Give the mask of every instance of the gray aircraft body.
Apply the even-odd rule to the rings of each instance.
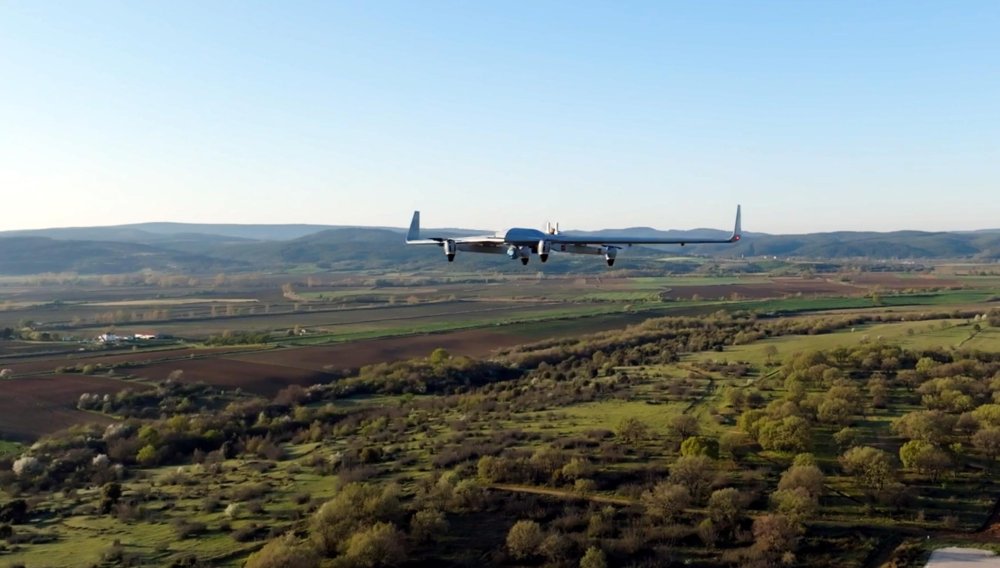
[[[608,266],[612,266],[620,249],[633,245],[668,244],[678,244],[735,243],[741,239],[741,212],[738,204],[733,234],[727,239],[700,239],[690,238],[676,239],[621,236],[612,237],[563,235],[556,227],[548,226],[545,231],[527,228],[511,228],[503,235],[451,237],[444,236],[422,237],[420,233],[420,211],[414,211],[405,242],[409,245],[436,245],[441,247],[449,262],[453,261],[458,251],[481,253],[506,254],[511,259],[518,259],[527,266],[531,254],[537,254],[542,263],[546,262],[551,252],[598,255],[604,256]]]

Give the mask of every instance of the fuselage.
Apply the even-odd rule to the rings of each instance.
[[[541,241],[552,238],[552,235],[549,235],[542,231],[530,228],[511,228],[506,233],[504,237],[505,243],[517,245],[536,245]]]

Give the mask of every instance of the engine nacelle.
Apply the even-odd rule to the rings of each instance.
[[[512,245],[508,247],[506,254],[513,260],[516,259],[521,259],[522,264],[527,265],[532,251],[531,246],[518,246]]]
[[[551,244],[547,241],[543,240],[540,240],[537,246],[537,249],[541,262],[545,263],[548,259],[551,248]]]
[[[613,266],[618,251],[618,247],[608,246],[605,251],[605,258],[607,262],[608,266]]]
[[[444,252],[449,262],[452,262],[454,259],[458,249],[456,242],[453,240],[447,240],[443,242],[443,246]]]

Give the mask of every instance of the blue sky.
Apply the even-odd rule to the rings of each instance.
[[[413,209],[422,209],[425,225],[501,229],[560,220],[564,228],[652,226],[658,228],[729,227],[735,203],[743,203],[746,229],[780,234],[826,230],[973,229],[1000,227],[1000,1],[761,1],[617,2],[547,1],[181,2],[0,0],[0,180],[6,229],[159,221],[405,225]]]

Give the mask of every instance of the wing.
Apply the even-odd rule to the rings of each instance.
[[[406,236],[405,243],[409,245],[442,245],[448,242],[463,244],[478,245],[497,245],[505,242],[503,237],[491,236],[481,236],[471,237],[467,236],[459,237],[438,236],[422,237],[420,233],[420,211],[414,211],[410,226]]]
[[[690,244],[735,243],[741,239],[741,210],[738,204],[733,234],[727,239],[698,239],[694,238],[684,239],[651,238],[639,237],[612,237],[608,238],[583,236],[579,237],[559,235],[549,240],[555,244],[568,244],[623,245],[660,244],[677,244],[681,245]]]

